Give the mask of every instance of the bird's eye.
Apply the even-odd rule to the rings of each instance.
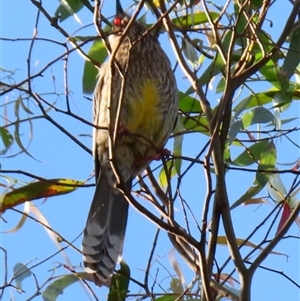
[[[118,17],[115,17],[114,21],[113,21],[115,26],[120,27],[122,24],[122,18]]]

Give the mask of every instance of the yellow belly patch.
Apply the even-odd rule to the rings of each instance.
[[[158,90],[153,81],[145,81],[142,90],[142,94],[140,99],[135,99],[131,101],[130,111],[129,114],[131,118],[128,121],[127,127],[128,127],[130,131],[134,132],[145,133],[147,137],[148,135],[152,137],[151,133],[155,132],[157,128],[160,124],[162,117],[158,109],[158,103],[160,102]]]

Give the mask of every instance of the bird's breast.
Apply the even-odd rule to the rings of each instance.
[[[128,104],[126,112],[127,116],[126,125],[130,132],[137,133],[144,135],[149,139],[155,139],[156,133],[158,132],[162,122],[163,122],[163,116],[160,109],[160,105],[162,104],[162,100],[160,99],[160,95],[157,84],[151,80],[146,80],[140,85],[139,92],[127,98]]]

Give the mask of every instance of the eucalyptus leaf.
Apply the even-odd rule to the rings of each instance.
[[[32,275],[32,272],[27,267],[27,266],[21,263],[16,263],[13,269],[14,273],[13,277],[15,281],[15,285],[17,289],[22,290],[22,284],[23,280],[27,278]]]
[[[244,129],[245,129],[254,124],[267,123],[273,121],[275,126],[275,119],[273,114],[267,109],[263,107],[258,107],[245,113],[242,117],[242,121]]]
[[[82,80],[83,92],[89,94],[93,93],[96,85],[98,72],[99,72],[97,67],[95,66],[93,62],[86,60],[84,66],[83,75]],[[88,56],[101,66],[100,65],[104,62],[107,56],[107,51],[102,40],[95,40],[93,44],[88,53]]]

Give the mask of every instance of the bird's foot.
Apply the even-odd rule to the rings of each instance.
[[[150,156],[146,156],[138,158],[135,161],[136,166],[148,164],[150,162],[154,160],[157,161],[161,160],[161,159],[169,157],[171,155],[171,151],[165,148],[163,149],[157,150],[156,154]]]

